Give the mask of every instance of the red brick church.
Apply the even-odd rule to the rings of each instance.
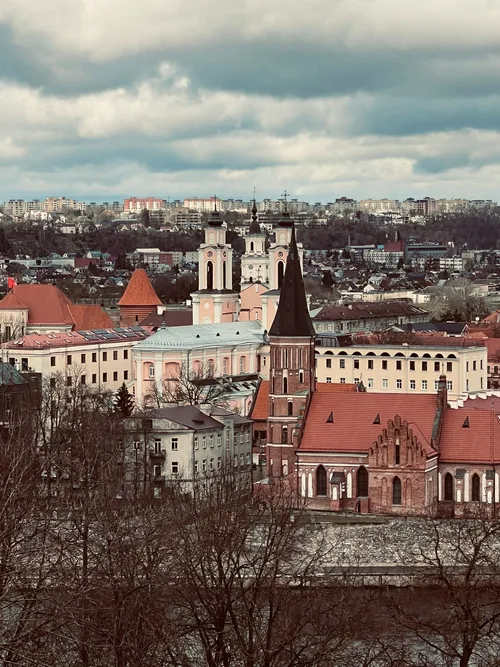
[[[353,389],[338,391],[333,387],[327,391],[315,382],[315,333],[308,311],[294,230],[276,316],[269,333],[270,349],[270,381],[261,383],[250,415],[254,421],[254,439],[266,439],[266,456],[269,478],[287,478],[295,485],[299,494],[308,499],[309,507],[334,511],[349,510],[364,513],[453,516],[484,506],[494,510],[500,503],[500,478],[496,468],[500,463],[500,398],[492,396],[465,400],[462,407],[453,408],[448,405],[445,376],[441,377],[436,395],[380,394]]]

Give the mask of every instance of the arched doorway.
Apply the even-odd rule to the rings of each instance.
[[[445,476],[444,481],[444,500],[449,501],[453,501],[453,495],[454,497],[453,488],[453,479],[452,474],[448,472]]]
[[[367,469],[363,466],[358,468],[356,481],[357,487],[357,497],[368,497],[369,493],[368,486],[368,473]]]
[[[316,471],[316,496],[327,496],[327,477],[326,470],[323,465],[319,465]]]

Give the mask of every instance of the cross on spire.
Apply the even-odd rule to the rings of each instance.
[[[216,213],[217,209],[217,195],[214,195],[214,210]]]
[[[283,194],[282,195],[283,200],[284,204],[284,209],[285,211],[289,210],[287,208],[289,194],[285,189]]]

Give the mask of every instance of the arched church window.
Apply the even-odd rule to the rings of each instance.
[[[206,267],[206,288],[210,290],[211,290],[213,289],[214,281],[213,261],[208,261]]]
[[[294,402],[290,401],[288,403],[288,416],[292,416],[293,414],[293,403]]]
[[[282,431],[282,444],[288,444],[288,428],[287,426],[283,426]]]
[[[278,289],[280,289],[282,284],[284,273],[284,262],[280,260],[278,263],[277,268],[277,285]]]
[[[250,242],[250,251],[253,252],[254,250],[254,242],[252,242],[254,241]]]
[[[226,289],[226,263],[224,260],[222,267],[222,280],[223,286],[222,284],[223,289]]]
[[[471,500],[474,501],[479,501],[480,499],[480,478],[478,474],[474,473],[472,477],[471,484],[472,488],[471,489]]]
[[[283,393],[286,394],[288,393],[288,381],[286,377],[284,377],[283,380]]]
[[[327,496],[327,477],[326,470],[323,465],[319,465],[316,471],[316,496]]]
[[[357,497],[366,497],[369,495],[368,490],[368,473],[367,469],[363,466],[358,468],[357,475]]]
[[[299,371],[299,383],[301,383],[301,385],[304,381],[304,376],[303,371]]]
[[[393,495],[392,504],[395,505],[401,505],[402,498],[401,487],[401,481],[399,477],[394,477],[393,482],[393,492],[392,497]]]

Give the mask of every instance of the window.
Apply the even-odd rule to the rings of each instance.
[[[171,447],[172,451],[178,451],[178,438],[172,438],[171,441]]]
[[[401,360],[397,360],[396,363],[396,370],[402,370],[402,362]]]
[[[50,359],[50,363],[51,367],[55,367],[56,365],[56,357],[54,356],[53,355]]]
[[[469,381],[467,378],[466,383],[466,391],[470,390],[469,389]]]
[[[118,351],[113,351],[113,360],[116,361],[118,360]]]
[[[374,386],[374,379],[372,378],[368,378],[367,383],[368,388],[373,388]]]
[[[70,376],[69,375],[66,379],[66,386],[70,387],[71,385],[72,387],[72,377]]]
[[[299,383],[301,383],[301,385],[304,381],[304,376],[303,371],[300,371],[299,374]]]
[[[72,365],[72,355],[67,355],[67,365]]]
[[[414,380],[410,380],[410,390],[415,390],[416,388],[416,381]]]
[[[434,362],[434,371],[436,372],[440,372],[440,362],[436,361],[438,362]]]
[[[483,370],[483,360],[480,360],[480,370]]]
[[[156,455],[160,455],[161,453],[161,439],[159,438],[155,438],[154,443],[154,452]]]
[[[198,437],[194,437],[194,449],[197,450],[199,449],[199,441]]]
[[[388,387],[388,379],[384,378],[383,380],[382,378],[382,389],[387,389]]]
[[[240,443],[242,444],[244,441],[244,434],[242,430],[240,433]]]
[[[161,477],[162,474],[161,467],[160,465],[155,465],[153,469],[153,473],[155,478],[157,479]]]
[[[401,505],[401,481],[398,477],[394,477],[393,481],[392,496],[392,504],[395,505]]]
[[[245,371],[245,357],[243,356],[241,357],[240,358],[240,372],[242,375]]]
[[[171,464],[171,472],[173,475],[177,475],[179,471],[179,463],[175,461],[172,461]]]
[[[474,473],[472,477],[471,484],[471,500],[474,501],[480,501],[480,478],[478,474]]]
[[[330,383],[332,382],[332,378],[330,377],[326,377],[326,383]]]
[[[233,463],[234,467],[237,467],[238,465],[238,456],[235,454],[233,458]]]
[[[92,383],[97,383],[97,374],[92,374]]]
[[[452,475],[448,472],[445,476],[444,481],[444,500],[449,501],[453,501],[453,479]]]
[[[329,357],[327,360],[326,358],[326,368],[331,368],[332,366],[332,361]]]
[[[217,446],[220,447],[221,447],[222,443],[222,434],[219,433],[217,436]]]
[[[21,358],[21,370],[25,372],[29,370],[28,358]]]
[[[282,444],[287,444],[288,442],[288,430],[287,426],[283,426],[282,429]]]
[[[212,435],[210,435],[209,440],[209,444],[210,448],[213,448],[214,446],[214,436]]]
[[[422,380],[421,383],[421,388],[423,391],[427,391],[428,385],[428,381],[426,380]]]
[[[116,371],[114,372],[113,373],[113,381],[118,381],[118,372]]]
[[[84,385],[86,384],[86,377],[85,375],[81,375],[80,380],[81,384]]]
[[[360,383],[360,379],[359,377],[355,377],[354,376],[353,381],[355,384],[359,384]]]
[[[107,361],[107,352],[103,352],[103,360],[104,362]]]
[[[388,361],[386,360],[382,360],[382,370],[387,370],[388,368]]]
[[[360,364],[358,359],[355,359],[354,362],[354,369],[358,369],[360,368]]]
[[[124,350],[123,353],[123,357],[126,361],[128,358],[128,350]]]
[[[195,474],[198,474],[199,470],[198,460],[195,460],[194,463],[194,470]]]
[[[82,364],[86,363],[86,355],[87,354],[83,353],[81,355],[81,362]]]
[[[346,383],[346,379],[344,378],[340,378],[340,384],[344,384]]]
[[[469,372],[469,361],[467,361],[466,364],[466,372]]]
[[[451,381],[447,381],[447,389],[448,391],[452,391],[453,389],[453,382]]]
[[[400,444],[396,444],[395,447],[395,465],[400,465]]]
[[[97,362],[97,353],[92,353],[92,362],[95,363]]]
[[[286,394],[288,393],[288,382],[287,377],[284,377],[283,380],[283,393]]]
[[[126,369],[124,372],[124,380],[128,380],[128,372]]]
[[[361,466],[357,472],[357,497],[368,497],[369,493],[368,484],[369,479],[368,472],[364,466]]]
[[[477,363],[475,359],[473,362],[473,369],[471,370],[476,371],[477,369]]]
[[[292,416],[293,414],[293,403],[294,402],[290,401],[288,403],[287,409],[288,407],[288,416]]]
[[[221,457],[218,457],[217,460],[217,468],[220,469],[221,467]]]
[[[107,381],[107,373],[103,373],[103,383],[106,383]]]
[[[345,368],[345,359],[340,359],[339,363],[339,367],[342,369]]]
[[[439,382],[440,381],[436,380],[434,382],[434,389],[436,392],[439,388]]]
[[[202,468],[203,472],[205,472],[207,468],[207,461],[205,458],[202,462]]]
[[[447,362],[447,372],[452,372],[452,362]]]
[[[206,436],[203,436],[202,439],[202,446],[205,450],[206,448]]]
[[[11,327],[8,325],[6,325],[5,328],[5,336],[6,340],[10,340],[11,338]]]
[[[426,371],[428,370],[428,366],[426,361],[423,361],[422,364],[422,371]]]
[[[398,389],[402,389],[403,385],[401,377],[396,380],[396,388]]]
[[[209,463],[209,469],[212,470],[214,469],[214,458],[210,458]]]
[[[372,359],[371,359],[369,360],[368,361],[368,369],[371,370],[374,368],[374,363]]]
[[[321,465],[317,467],[316,476],[316,496],[327,496],[327,475],[325,467]]]
[[[415,371],[415,361],[410,361],[409,364],[409,370],[411,371]]]
[[[149,372],[149,378],[154,378],[155,376],[155,368],[153,364],[149,365],[148,374]]]

